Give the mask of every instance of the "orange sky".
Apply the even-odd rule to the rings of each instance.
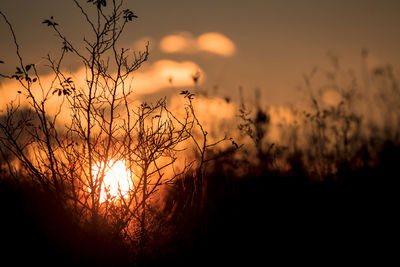
[[[260,88],[265,103],[293,103],[299,99],[296,87],[302,83],[302,75],[311,71],[314,66],[326,66],[328,61],[325,53],[330,52],[339,56],[345,68],[360,69],[360,52],[362,48],[369,48],[371,65],[391,63],[396,67],[400,65],[400,2],[395,0],[372,1],[368,0],[345,0],[328,1],[308,0],[304,1],[290,0],[252,0],[248,1],[236,0],[203,1],[155,0],[150,1],[138,0],[129,0],[127,4],[140,18],[126,30],[122,44],[126,47],[136,48],[146,40],[151,42],[150,60],[137,75],[137,85],[145,84],[146,79],[158,79],[157,88],[147,89],[152,93],[170,85],[165,81],[168,65],[173,70],[178,71],[175,85],[187,86],[188,82],[178,77],[198,69],[204,73],[202,87],[211,91],[216,84],[221,95],[234,97],[238,95],[238,87],[243,86],[248,97],[253,96],[253,89]],[[30,63],[41,63],[41,57],[52,51],[58,51],[60,45],[51,32],[41,21],[53,15],[73,41],[81,42],[80,34],[85,30],[79,13],[70,1],[54,0],[29,1],[25,0],[2,0],[0,7],[14,25],[21,44],[23,54]],[[8,63],[0,67],[0,71],[11,71],[16,66],[11,37],[2,21],[0,25],[0,59]],[[74,71],[78,68],[72,60],[69,65]]]

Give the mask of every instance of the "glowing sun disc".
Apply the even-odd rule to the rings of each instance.
[[[103,182],[101,186],[100,201],[103,202],[110,198],[118,198],[122,195],[124,197],[126,196],[132,187],[131,176],[131,172],[127,169],[124,161],[120,160],[115,162],[111,161],[107,164],[104,177]],[[99,173],[102,169],[104,165],[103,164],[96,164],[93,168],[93,175],[96,177],[100,176]]]

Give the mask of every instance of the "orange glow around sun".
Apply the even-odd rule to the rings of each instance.
[[[105,170],[105,174],[103,182],[101,186],[100,201],[104,202],[108,199],[113,199],[122,197],[126,197],[129,191],[132,187],[132,182],[131,180],[132,176],[130,171],[126,167],[125,161],[121,160],[119,161],[110,161],[107,165]],[[105,163],[97,163],[93,168],[93,175],[96,177],[100,177],[99,173],[102,169]]]

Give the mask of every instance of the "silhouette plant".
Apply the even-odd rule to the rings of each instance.
[[[165,97],[153,103],[135,104],[134,92],[130,80],[132,76],[148,58],[148,45],[141,52],[132,52],[119,46],[119,41],[127,25],[138,17],[133,11],[123,8],[125,1],[88,1],[89,6],[84,6],[80,1],[74,0],[75,5],[88,24],[94,39],[83,38],[85,43],[83,47],[78,46],[69,39],[53,16],[43,21],[55,34],[62,43],[61,53],[54,56],[49,54],[46,58],[52,77],[49,86],[45,83],[36,65],[25,63],[12,25],[4,14],[0,13],[10,30],[19,62],[13,74],[0,74],[2,78],[14,80],[18,83],[19,102],[13,102],[8,105],[3,119],[0,123],[2,154],[7,150],[15,156],[23,167],[19,171],[27,174],[35,184],[51,195],[73,214],[77,222],[95,231],[112,233],[125,239],[141,257],[145,254],[156,224],[157,212],[153,206],[162,186],[171,184],[190,169],[197,168],[197,185],[196,194],[201,194],[203,176],[207,150],[225,140],[211,144],[207,143],[207,133],[196,116],[193,102],[194,95],[187,91],[184,96],[187,101],[184,118],[179,118],[167,109]],[[129,190],[118,187],[118,195],[112,195],[104,182],[107,172],[117,162],[123,162],[129,173]],[[72,79],[64,67],[65,58],[76,56],[81,62],[85,75],[84,81]],[[177,164],[178,156],[182,154],[192,141],[201,157],[192,161]],[[59,97],[61,104],[52,112],[51,100]],[[202,140],[193,132],[197,129],[201,132]],[[94,8],[94,17],[89,16]],[[9,159],[10,171],[13,163]],[[69,112],[69,118],[64,117]]]

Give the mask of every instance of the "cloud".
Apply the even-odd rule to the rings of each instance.
[[[223,35],[219,33],[207,33],[200,35],[197,40],[197,43],[199,50],[213,53],[228,57],[233,55],[235,52],[235,45],[230,39]]]
[[[143,68],[133,73],[133,81],[132,85],[134,89],[135,93],[142,95],[155,93],[165,88],[172,87],[178,87],[193,86],[194,82],[192,76],[199,72],[201,75],[199,81],[200,85],[205,79],[205,74],[198,64],[192,61],[184,61],[180,62],[171,60],[160,60],[150,65],[148,64]],[[1,111],[3,111],[8,103],[19,98],[24,99],[25,91],[17,81],[13,80],[2,80],[0,84],[0,103]],[[43,86],[45,92],[50,91],[48,100],[57,107],[60,97],[54,96],[50,93],[57,87],[60,87],[57,80],[55,80],[54,74],[50,74],[46,75],[41,75],[40,81]],[[86,88],[86,73],[84,68],[80,68],[74,72],[69,74],[77,88]],[[42,91],[39,87],[38,83],[35,83],[33,89],[36,99],[43,99]],[[18,91],[23,91],[22,95],[18,94]],[[22,105],[26,105],[26,101],[22,101]]]
[[[202,34],[196,38],[190,33],[186,32],[182,32],[176,34],[168,35],[163,38],[160,43],[160,47],[163,52],[168,53],[189,53],[207,52],[215,54],[222,56],[229,57],[233,55],[236,51],[236,47],[233,41],[224,35],[220,33],[214,32],[210,32]]]
[[[195,63],[191,61],[186,61],[180,62],[169,60],[160,60],[151,65],[147,64],[146,68],[140,69],[132,74],[132,80],[127,80],[125,89],[130,86],[133,93],[129,100],[131,104],[138,105],[141,97],[149,94],[153,94],[169,87],[190,87],[194,85],[192,75],[200,71],[201,75],[199,81],[200,85],[204,79],[204,75],[200,67]],[[32,93],[39,104],[44,99],[46,99],[46,112],[48,116],[52,117],[58,114],[57,122],[59,125],[70,124],[72,119],[72,111],[66,96],[59,96],[58,93],[53,94],[54,88],[60,88],[59,80],[55,79],[54,74],[46,74],[40,76],[40,83],[43,87],[39,87],[39,81],[32,85]],[[26,90],[15,80],[2,80],[0,86],[0,116],[5,115],[7,105],[14,101],[14,106],[19,106],[23,108],[31,107],[30,100],[27,96]],[[88,95],[88,88],[86,83],[87,75],[84,67],[72,72],[68,73],[74,83],[77,94],[81,94]],[[104,93],[103,89],[105,84],[104,80],[100,79],[97,94]],[[122,84],[117,89],[117,94],[122,97]],[[93,129],[94,132],[99,129]]]
[[[45,74],[40,76],[39,80],[36,82],[31,84],[31,92],[37,103],[41,103],[45,98],[47,115],[51,117],[57,114],[65,122],[71,117],[70,110],[66,108],[66,100],[65,96],[59,96],[58,93],[53,94],[54,90],[61,87],[58,80],[55,78],[54,74]],[[28,96],[27,90],[17,81],[13,79],[14,80],[4,80],[0,87],[0,115],[6,114],[6,106],[12,103],[14,107],[25,108],[32,108],[32,100]],[[82,68],[72,73],[68,73],[71,77],[76,87],[81,87],[84,85],[85,77],[85,70]]]
[[[191,61],[186,61],[180,62],[169,60],[159,60],[145,70],[140,70],[134,74],[133,84],[136,93],[141,94],[149,94],[154,93],[164,88],[167,88],[172,86],[177,87],[192,86],[194,82],[191,76],[198,72],[204,73],[199,66],[195,63]],[[203,74],[202,77],[199,81],[200,83],[205,79]]]
[[[194,53],[196,48],[196,40],[191,33],[187,32],[182,32],[180,33],[166,36],[161,40],[160,45],[161,50],[166,53]]]

